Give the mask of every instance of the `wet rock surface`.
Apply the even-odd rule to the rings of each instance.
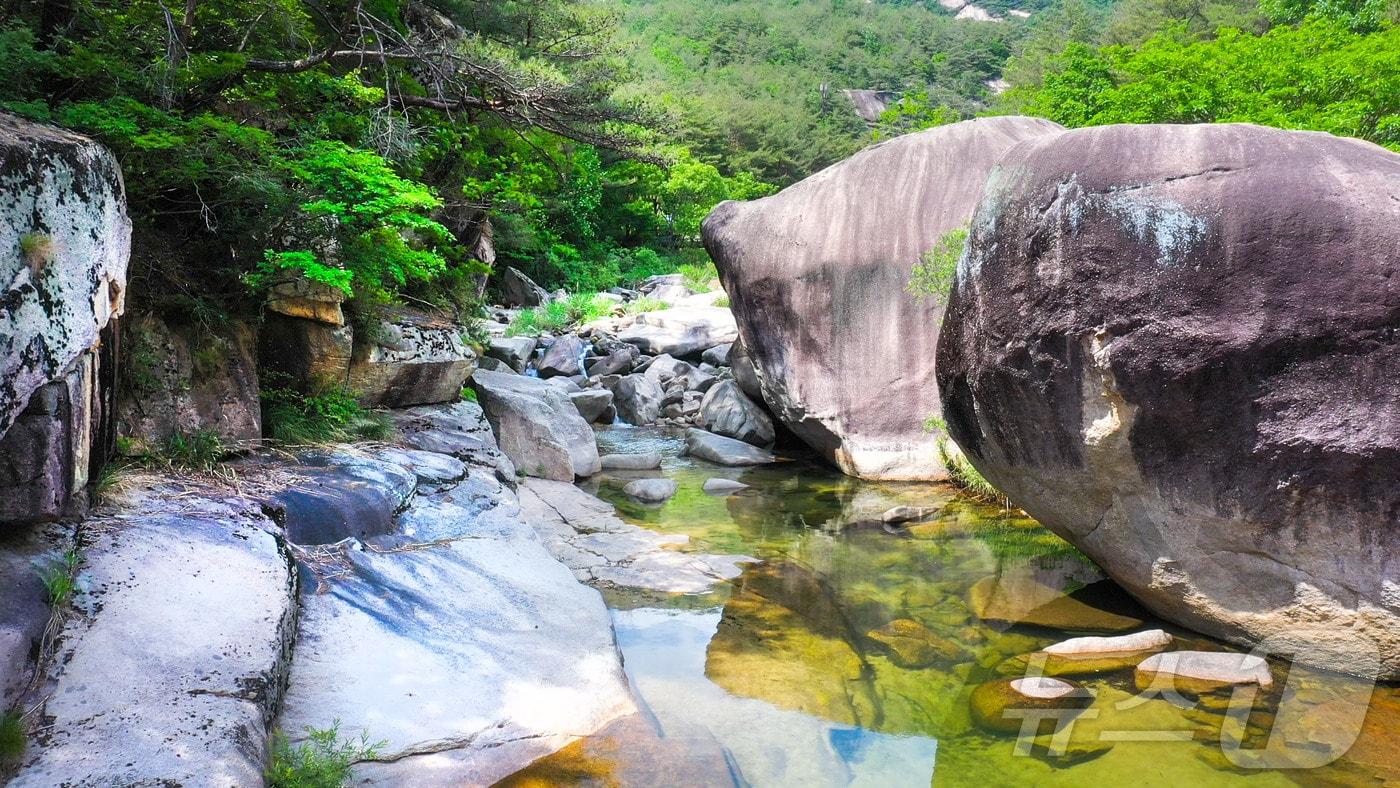
[[[1393,602],[1397,571],[1392,548],[1400,522],[1400,387],[1400,346],[1392,339],[1400,312],[1391,281],[1400,251],[1400,155],[1367,143],[1320,134],[1228,125],[1117,126],[1078,130],[1018,145],[991,175],[952,294],[938,349],[939,383],[949,432],[978,470],[1032,516],[1079,547],[1154,612],[1182,625],[1245,645],[1265,639],[1310,653],[1300,658],[1337,670],[1400,676],[1400,620]]]

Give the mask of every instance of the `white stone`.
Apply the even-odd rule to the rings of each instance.
[[[1104,637],[1099,636],[1072,638],[1042,649],[1047,654],[1082,656],[1096,654],[1127,653],[1162,649],[1170,645],[1173,640],[1172,636],[1160,629],[1153,629],[1125,635]]]
[[[1273,682],[1267,663],[1263,658],[1254,655],[1230,652],[1174,651],[1156,654],[1139,663],[1136,671],[1141,675],[1162,675],[1223,684],[1257,684],[1263,687],[1271,686]]]

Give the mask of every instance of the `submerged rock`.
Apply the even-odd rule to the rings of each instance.
[[[542,478],[572,481],[575,477],[592,475],[599,470],[597,447],[592,430],[566,394],[538,379],[501,373],[479,372],[472,379],[481,407],[495,432],[498,444],[521,473]]]
[[[1395,604],[1395,550],[1400,522],[1400,345],[1392,339],[1398,315],[1392,283],[1400,250],[1400,155],[1358,140],[1238,124],[1103,126],[1030,141],[1009,152],[989,181],[952,294],[937,353],[939,386],[950,433],[974,466],[1017,505],[1082,550],[1157,615],[1243,645],[1266,639],[1305,662],[1336,670],[1400,678],[1400,615]]]
[[[966,660],[970,654],[955,642],[939,636],[920,623],[911,619],[896,619],[885,626],[867,633],[867,637],[881,644],[886,650],[896,665],[905,668],[918,669],[940,663],[949,664]]]
[[[730,494],[737,491],[749,488],[751,486],[738,481],[730,479],[715,477],[706,480],[703,484],[702,488],[704,492],[712,494]]]
[[[968,606],[980,620],[1030,625],[1069,631],[1100,632],[1121,632],[1141,627],[1143,618],[1133,615],[1122,603],[1122,593],[1110,583],[1102,581],[1070,594],[1024,577],[1005,578],[987,577],[975,584],[968,590]]]
[[[771,452],[741,441],[693,428],[686,431],[686,453],[692,456],[722,465],[735,466],[743,466],[769,464],[777,461],[776,456]]]
[[[1033,730],[1056,729],[1080,714],[1093,701],[1093,695],[1077,684],[1061,679],[1045,677],[1022,678],[991,681],[978,686],[972,693],[969,700],[973,721],[979,726],[992,731],[1008,733],[1020,733],[1027,724]]]
[[[732,301],[746,349],[761,372],[762,399],[795,434],[846,472],[871,479],[936,479],[944,476],[934,436],[923,429],[923,420],[940,410],[933,358],[942,307],[930,300],[920,301],[906,291],[914,265],[948,232],[969,223],[988,172],[1003,154],[1018,143],[1059,133],[1060,127],[1046,120],[997,116],[945,126],[879,143],[770,197],[744,203],[722,202],[704,221],[702,235]],[[735,360],[736,378],[747,388]]]
[[[740,576],[740,565],[755,560],[743,555],[718,555],[680,551],[690,540],[684,534],[662,534],[625,523],[617,517],[613,506],[571,484],[529,479],[521,485],[521,509],[552,555],[571,568],[580,580],[604,587],[673,593],[698,594],[710,591],[719,583]]]
[[[1122,636],[1073,638],[1046,647],[1040,651],[1010,659],[997,668],[999,673],[1006,674],[1031,672],[1049,676],[1084,676],[1108,673],[1135,667],[1148,657],[1172,645],[1173,638],[1163,630],[1153,629]]]

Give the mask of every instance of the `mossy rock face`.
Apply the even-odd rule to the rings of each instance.
[[[980,620],[1029,625],[1073,632],[1092,632],[1115,633],[1129,631],[1143,626],[1143,619],[1118,588],[1108,581],[1096,582],[1071,594],[1065,594],[1057,589],[1029,580],[1011,581],[988,576],[974,585],[968,590],[968,606]]]
[[[1019,733],[1028,719],[1042,718],[1037,729],[1038,734],[1050,732],[1077,715],[1093,701],[1093,695],[1077,684],[1060,679],[1032,677],[996,680],[982,684],[973,691],[969,700],[972,718],[976,724],[987,730],[1005,733]]]
[[[896,619],[885,626],[867,633],[867,637],[882,645],[893,662],[900,667],[915,669],[928,667],[937,664],[949,664],[969,659],[969,654],[962,646],[946,638],[941,637],[920,623],[911,619]]]

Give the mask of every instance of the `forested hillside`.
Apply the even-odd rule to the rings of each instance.
[[[190,0],[176,7],[151,0],[6,0],[0,52],[9,77],[0,88],[4,108],[94,135],[120,157],[137,227],[133,266],[139,308],[207,321],[255,310],[263,288],[288,272],[299,272],[352,293],[359,313],[403,299],[435,303],[463,317],[474,313],[490,269],[514,264],[549,287],[591,292],[699,260],[698,223],[717,201],[765,195],[844,157],[875,139],[989,113],[1035,114],[1071,126],[1119,122],[1241,121],[1329,131],[1400,146],[1400,41],[1395,0],[1154,0],[982,3],[999,21],[961,20],[939,3],[644,0],[510,2],[445,0]],[[846,90],[871,99],[862,119]]]

